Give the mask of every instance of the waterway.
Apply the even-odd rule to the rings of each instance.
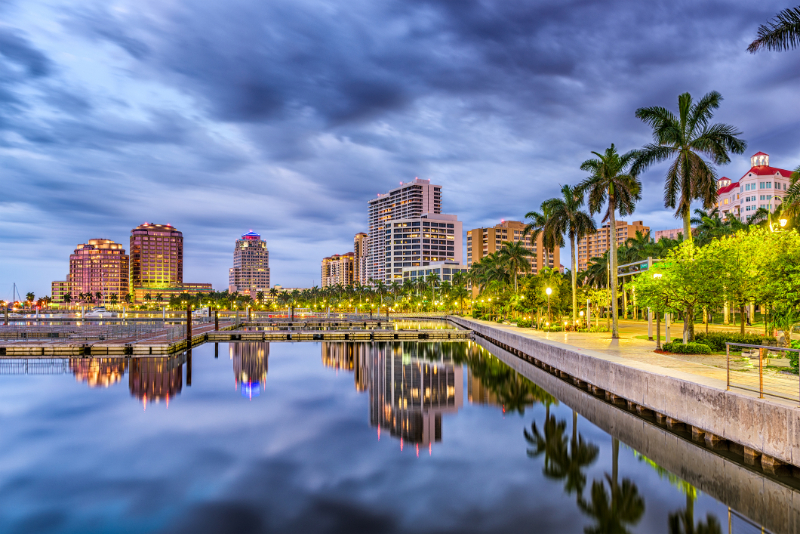
[[[654,456],[675,457],[671,450],[651,450],[649,459],[627,443],[622,434],[629,414],[591,398],[582,403],[588,419],[541,386],[517,374],[480,345],[467,341],[438,343],[255,343],[207,344],[172,358],[32,360],[0,360],[0,533],[375,532],[379,533],[580,532],[761,532],[761,525],[750,523],[748,511],[734,508],[660,465]],[[736,488],[741,495],[764,493],[764,488],[787,488],[747,470],[747,481],[731,480],[730,484],[761,484],[760,488]],[[595,426],[601,409],[608,428],[620,428],[619,436]],[[692,472],[697,455],[683,454],[685,472]]]

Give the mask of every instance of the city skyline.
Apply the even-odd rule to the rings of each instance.
[[[613,141],[623,151],[650,141],[650,131],[633,116],[638,106],[674,106],[674,96],[686,90],[698,96],[715,89],[726,98],[716,118],[741,129],[750,149],[717,172],[730,177],[759,149],[790,170],[800,161],[800,150],[791,135],[800,119],[795,88],[800,71],[793,54],[748,54],[745,49],[760,24],[785,7],[781,2],[741,3],[723,13],[708,3],[672,4],[653,10],[639,3],[583,4],[470,4],[458,13],[441,3],[360,5],[354,11],[337,2],[328,5],[343,16],[329,17],[303,2],[277,3],[238,2],[236,9],[214,4],[192,10],[183,2],[148,6],[149,18],[130,0],[110,4],[90,0],[77,10],[58,0],[46,5],[39,2],[3,2],[0,53],[10,66],[0,86],[4,107],[0,159],[6,185],[0,208],[4,231],[0,239],[0,298],[8,298],[12,282],[39,295],[49,294],[49,281],[63,278],[63,260],[77,244],[100,236],[118,240],[128,231],[129,221],[158,220],[172,223],[186,233],[186,280],[205,280],[224,288],[230,260],[229,237],[256,226],[271,243],[273,284],[306,288],[318,280],[320,252],[350,251],[352,235],[367,228],[363,205],[377,194],[418,176],[449,190],[441,211],[457,214],[467,228],[492,226],[502,219],[515,220],[582,176],[578,164]],[[643,198],[631,220],[643,220],[655,230],[680,226],[662,203],[663,168],[653,168],[643,175]],[[293,52],[277,44],[290,35],[308,35]],[[249,36],[266,44],[256,49],[226,35]],[[571,30],[577,21],[592,19],[593,25],[579,37]],[[212,20],[224,31],[215,34],[198,30]],[[382,32],[385,27],[424,28],[420,31]],[[300,69],[292,62],[298,57],[312,58]],[[274,24],[274,34],[261,33]]]

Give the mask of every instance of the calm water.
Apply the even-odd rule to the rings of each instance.
[[[728,507],[681,480],[584,419],[540,387],[516,374],[476,343],[307,343],[219,343],[200,346],[190,357],[106,360],[1,361],[0,371],[0,532],[128,532],[234,532],[543,532],[685,532],[689,522],[710,528],[699,532],[728,532]],[[747,532],[744,520],[733,514],[734,532]]]

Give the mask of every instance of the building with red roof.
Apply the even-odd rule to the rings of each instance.
[[[770,166],[769,155],[763,152],[758,152],[751,157],[751,167],[736,183],[727,177],[723,177],[718,180],[718,197],[716,206],[723,218],[729,214],[746,221],[751,216],[760,208],[773,209],[780,203],[783,196],[791,183],[791,171]]]

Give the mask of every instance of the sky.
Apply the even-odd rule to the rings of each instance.
[[[746,53],[759,25],[791,5],[779,2],[576,0],[513,1],[445,0],[0,0],[0,298],[9,298],[15,282],[23,293],[50,294],[50,281],[65,279],[71,250],[93,238],[110,238],[129,247],[130,229],[144,222],[170,223],[184,233],[185,282],[208,282],[224,290],[236,238],[252,228],[268,241],[272,284],[301,288],[320,283],[319,263],[324,256],[351,251],[353,234],[367,230],[367,201],[417,176],[443,186],[443,212],[457,214],[467,229],[520,219],[561,188],[585,178],[579,164],[614,143],[623,152],[651,141],[651,131],[633,115],[638,107],[659,105],[676,110],[678,94],[687,91],[697,98],[715,89],[725,98],[714,119],[738,127],[749,148],[717,173],[738,180],[749,168],[749,156],[758,151],[769,152],[773,166],[792,170],[800,164],[800,51]],[[664,166],[643,174],[643,198],[630,220],[642,220],[655,230],[681,226],[663,203]],[[562,250],[562,264],[569,265],[568,250]]]

